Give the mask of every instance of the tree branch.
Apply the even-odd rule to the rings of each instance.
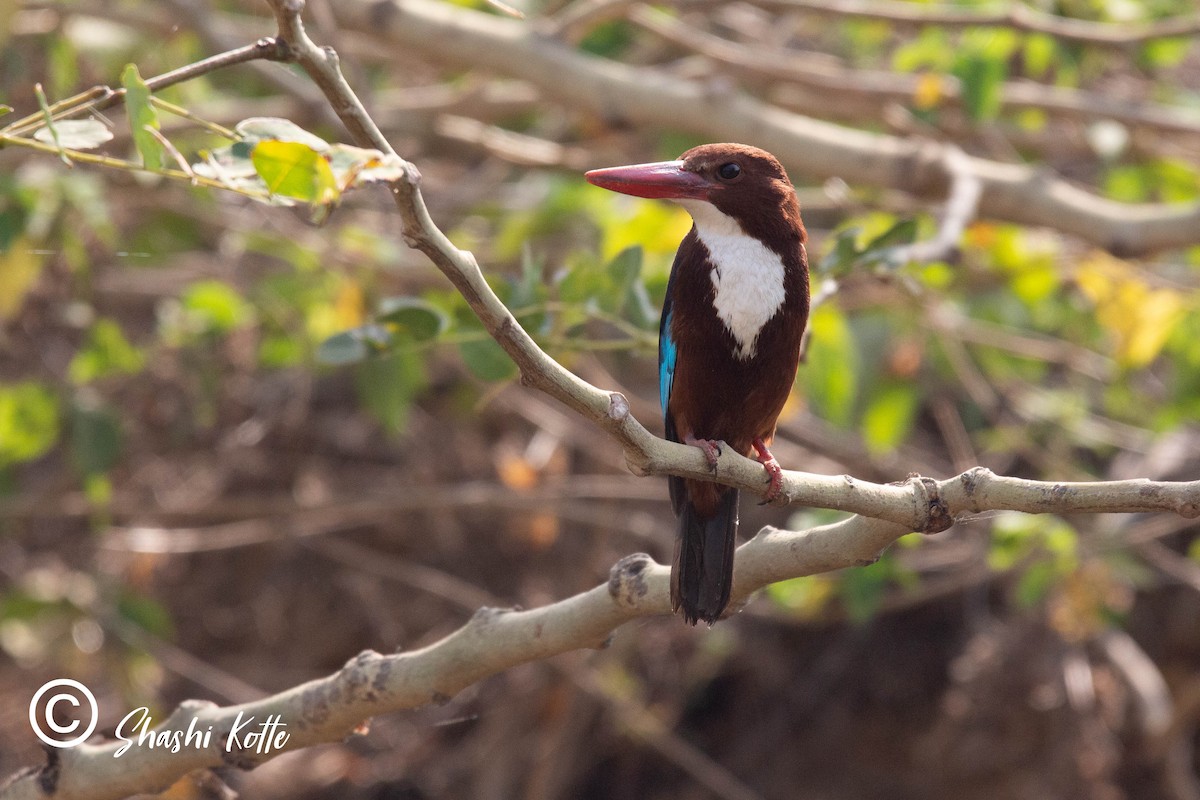
[[[1039,11],[1021,2],[1006,3],[1003,9],[994,11],[949,5],[921,4],[891,0],[755,0],[755,5],[808,12],[824,16],[862,18],[905,25],[955,27],[999,26],[1027,32],[1048,34],[1058,39],[1099,46],[1126,48],[1160,38],[1192,36],[1200,31],[1200,15],[1190,14],[1142,23],[1109,23],[1063,17]]]
[[[402,3],[349,0],[335,7],[342,25],[386,39],[391,45],[442,64],[485,68],[527,80],[567,105],[588,110],[616,123],[638,123],[695,133],[716,139],[752,142],[774,153],[791,168],[815,177],[839,176],[851,183],[897,188],[919,196],[945,196],[954,178],[948,146],[856,130],[784,111],[725,86],[685,80],[655,68],[630,66],[581,53],[560,42],[547,40],[527,24],[428,0],[406,0]],[[967,168],[981,180],[980,215],[1024,224],[1053,227],[1125,257],[1200,242],[1200,203],[1131,205],[1102,198],[1034,167],[968,157]]]
[[[629,14],[629,19],[665,40],[702,55],[757,80],[785,81],[788,90],[801,85],[827,97],[831,112],[844,118],[847,103],[869,111],[878,120],[884,102],[911,103],[920,92],[921,75],[847,68],[828,58],[795,51],[745,46],[700,30],[650,7],[635,7]],[[1185,109],[1029,82],[1006,82],[1001,85],[1001,99],[1004,107],[1036,109],[1057,117],[1088,122],[1107,119],[1169,135],[1200,136],[1200,116]],[[938,103],[961,108],[962,92],[960,81],[952,76],[940,76]]]
[[[105,800],[162,788],[193,769],[228,765],[250,768],[279,753],[345,738],[372,716],[447,701],[466,686],[511,667],[580,648],[603,647],[616,628],[632,619],[670,613],[669,570],[642,553],[625,557],[612,568],[608,582],[585,593],[529,611],[481,608],[462,628],[424,649],[385,656],[368,650],[352,660],[339,672],[262,700],[224,708],[194,701],[181,705],[161,727],[183,731],[194,718],[198,729],[215,731],[210,746],[198,749],[129,748],[120,758],[113,757],[123,741],[92,744],[52,753],[49,765],[17,775],[0,792],[2,800],[37,798]],[[1200,516],[1200,481],[1181,483],[1136,480],[1105,483],[1058,484],[998,477],[978,467],[942,482],[916,476],[901,485],[880,486],[838,477],[848,495],[876,496],[887,516],[923,520],[927,530],[945,530],[957,517],[995,510],[1066,513],[1171,510],[1186,516]],[[873,563],[881,552],[913,527],[884,519],[858,516],[801,532],[765,527],[737,550],[730,611],[738,610],[756,590],[780,580]],[[239,715],[259,721],[278,714],[290,736],[285,747],[260,754],[229,735]]]

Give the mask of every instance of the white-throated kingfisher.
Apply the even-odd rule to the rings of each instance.
[[[699,447],[715,470],[722,443],[741,454],[758,458],[769,475],[763,502],[773,500],[782,487],[782,471],[769,449],[779,416],[795,380],[802,336],[809,312],[809,278],[804,244],[806,237],[795,192],[781,164],[771,154],[748,145],[725,143],[696,146],[674,161],[592,170],[584,177],[596,186],[639,197],[673,200],[689,212],[694,224],[680,245],[669,278],[660,326],[659,347],[660,399],[664,414],[666,439]],[[738,518],[738,491],[720,484],[669,476],[670,497],[679,522],[671,576],[671,606],[691,624],[717,621],[729,601]]]

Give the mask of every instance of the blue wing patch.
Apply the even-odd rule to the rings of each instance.
[[[672,386],[677,356],[677,347],[670,333],[670,328],[672,315],[669,306],[665,311],[660,329],[659,346],[659,358],[660,404],[664,414],[666,415]]]

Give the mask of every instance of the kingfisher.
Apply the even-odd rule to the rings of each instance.
[[[722,445],[761,462],[767,474],[764,504],[777,497],[782,487],[782,470],[769,449],[778,419],[795,380],[810,303],[805,231],[795,191],[779,161],[766,151],[740,143],[706,144],[686,151],[676,160],[587,171],[585,178],[594,185],[633,196],[674,201],[689,213],[694,223],[679,247],[670,274],[659,327],[659,387],[667,440],[699,447],[715,472]],[[711,625],[721,616],[730,598],[738,517],[739,491],[716,483],[669,476],[669,492],[678,523],[671,574],[671,607],[690,625],[702,620]]]

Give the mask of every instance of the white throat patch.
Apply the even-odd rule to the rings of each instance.
[[[685,199],[676,201],[687,210],[695,223],[698,236],[708,251],[713,267],[710,275],[714,288],[714,306],[717,314],[738,344],[735,356],[744,360],[755,356],[757,339],[762,329],[782,307],[785,297],[784,279],[785,268],[779,255],[762,244],[760,240],[745,233],[737,221],[706,201]]]

